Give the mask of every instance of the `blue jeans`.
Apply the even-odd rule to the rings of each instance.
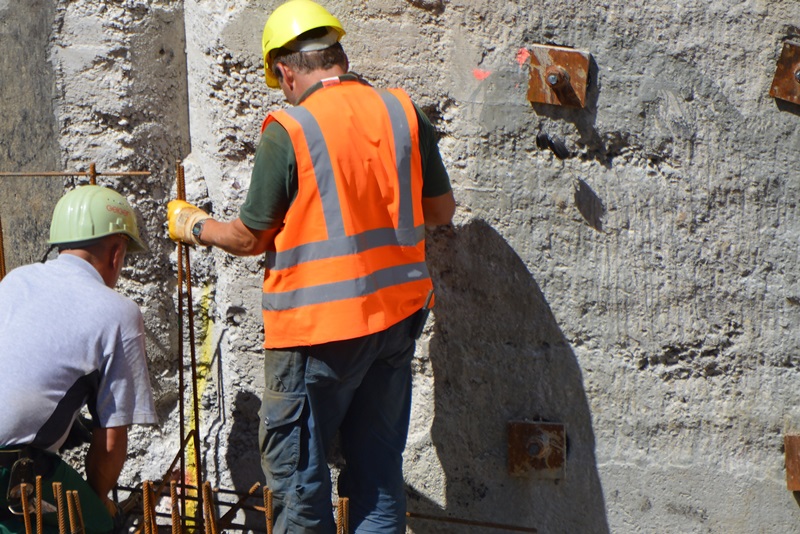
[[[263,469],[268,487],[274,492],[275,533],[332,533],[336,531],[331,501],[332,485],[327,460],[336,432],[340,432],[342,452],[346,465],[339,478],[339,495],[349,498],[350,533],[404,534],[406,510],[402,458],[408,432],[411,398],[411,366],[415,344],[409,333],[413,316],[382,332],[355,339],[287,350],[267,350],[265,356],[265,392],[262,400],[259,439]]]

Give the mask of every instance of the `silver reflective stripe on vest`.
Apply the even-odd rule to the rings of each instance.
[[[360,234],[306,244],[290,249],[279,254],[272,252],[267,253],[267,267],[272,270],[284,269],[307,262],[323,259],[356,254],[380,247],[387,246],[416,246],[424,240],[425,234],[424,224],[410,229],[403,229],[383,228],[371,230]]]
[[[320,193],[328,236],[328,240],[306,244],[276,253],[267,253],[267,268],[276,270],[288,268],[310,261],[356,254],[382,246],[416,246],[424,240],[425,231],[424,224],[415,227],[411,180],[411,159],[412,143],[408,118],[399,99],[389,91],[378,91],[387,109],[393,132],[398,179],[399,201],[398,228],[381,228],[350,236],[345,235],[344,225],[329,151],[318,122],[308,110],[300,106],[285,111],[301,125],[312,158],[317,186]]]
[[[327,230],[329,237],[341,237],[345,236],[343,220],[330,155],[318,122],[308,110],[302,107],[297,107],[286,110],[301,125],[313,164],[318,189],[320,193]]]
[[[279,293],[264,293],[262,297],[262,306],[265,311],[281,311],[303,306],[330,302],[369,295],[383,289],[407,282],[430,278],[425,261],[382,269],[364,277],[310,287]]]
[[[409,123],[402,104],[395,95],[388,91],[382,89],[379,93],[388,111],[393,130],[397,171],[399,180],[399,193],[400,191],[398,228],[413,228],[414,224],[412,196],[411,173],[411,157],[412,147]]]

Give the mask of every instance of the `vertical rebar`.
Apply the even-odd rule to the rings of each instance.
[[[157,514],[156,507],[158,503],[158,499],[154,493],[152,481],[148,481],[147,485],[147,489],[150,496],[151,506],[151,530],[154,534],[158,534]]]
[[[185,386],[185,376],[183,340],[183,244],[177,243],[177,286],[178,300],[177,304],[178,336],[178,361],[179,383],[179,425],[181,449],[180,454],[180,475],[184,488],[181,494],[181,512],[186,513],[186,493],[185,489],[186,479],[186,466],[185,447],[186,443],[185,412],[185,402],[184,398]],[[185,200],[185,187],[183,169],[181,163],[177,162],[176,176],[177,186],[177,200]]]
[[[89,174],[90,182],[91,185],[96,185],[96,175],[97,177],[96,166],[94,162],[90,164]]]
[[[213,507],[214,500],[213,499],[211,485],[209,481],[206,481],[203,486],[203,499],[204,507],[206,511],[205,518],[208,534],[218,534],[216,519]]]
[[[6,266],[5,259],[3,237],[2,220],[0,217],[0,281],[5,277],[6,271]]]
[[[20,486],[21,494],[21,500],[23,512],[24,524],[26,534],[33,534],[29,510],[28,491],[28,484],[23,482]]]
[[[187,318],[189,333],[189,343],[192,384],[193,419],[194,441],[195,445],[194,450],[196,473],[196,484],[198,489],[202,488],[203,480],[203,469],[200,452],[201,447],[200,440],[199,399],[196,355],[194,321],[190,251],[189,245],[179,244],[184,250],[184,267],[186,276],[185,282],[187,306]],[[177,176],[178,182],[178,192],[185,196],[185,181],[183,165],[179,163]],[[203,510],[202,495],[198,490],[198,510]],[[202,513],[198,518],[198,530],[203,532]]]
[[[37,534],[43,534],[43,508],[42,501],[43,497],[42,476],[37,474],[35,481],[36,499],[36,530]]]
[[[177,481],[171,479],[170,486],[171,512],[172,526],[172,534],[182,534],[181,509],[179,506],[179,501],[177,493]]]
[[[82,514],[82,510],[78,491],[74,491],[73,495],[75,504],[75,507],[77,512],[78,524],[81,532],[85,532],[85,524],[84,519]]]
[[[268,487],[264,487],[263,491],[266,526],[267,534],[273,534],[274,523],[273,500],[273,493]]]
[[[74,498],[75,490],[66,490],[66,496],[70,529],[71,534],[79,534],[80,532],[78,525],[77,513]]]
[[[59,534],[67,534],[66,516],[65,509],[64,494],[61,482],[53,482],[52,486],[56,501],[58,518]]]
[[[147,534],[158,534],[153,531],[152,512],[153,508],[152,495],[149,490],[150,486],[150,481],[144,481],[142,487],[143,511],[144,533]]]
[[[337,534],[348,534],[349,530],[349,498],[345,497],[341,497],[338,499],[337,512]]]

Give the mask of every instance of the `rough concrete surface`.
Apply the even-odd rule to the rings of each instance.
[[[414,361],[415,392],[406,468],[411,532],[505,532],[487,523],[534,528],[543,533],[671,532],[738,533],[800,533],[800,507],[785,483],[783,436],[800,431],[800,212],[800,107],[768,96],[782,44],[800,37],[800,4],[793,0],[636,1],[330,0],[324,4],[343,21],[352,68],[379,86],[403,86],[434,122],[458,202],[455,229],[429,233],[429,261],[437,289],[437,304]],[[165,202],[175,195],[175,162],[185,164],[187,197],[222,219],[234,219],[246,194],[261,122],[268,111],[285,105],[281,94],[264,86],[260,53],[261,27],[277,1],[0,1],[0,171],[84,171],[94,161],[99,172],[150,171],[152,176],[98,179],[123,191],[138,208],[150,253],[130,260],[121,289],[141,304],[145,315],[151,371],[162,422],[158,428],[138,428],[121,482],[132,485],[161,475],[179,450],[175,246],[165,237]],[[246,491],[260,476],[257,435],[261,372],[259,297],[262,261],[198,248],[192,251],[203,462],[214,486]],[[0,178],[0,207],[9,267],[36,260],[44,250],[49,210],[61,192],[84,178]],[[521,51],[535,44],[555,44],[589,51],[592,59],[586,109],[528,103],[529,65]],[[567,430],[566,477],[557,481],[507,474],[507,423],[539,420],[564,423]],[[472,520],[482,526],[420,518]]]

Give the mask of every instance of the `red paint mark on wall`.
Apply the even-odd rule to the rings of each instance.
[[[474,68],[472,72],[474,77],[478,80],[481,81],[485,80],[487,78],[492,74],[490,73],[492,72],[483,70],[476,68]]]
[[[519,65],[525,64],[524,63],[528,60],[530,56],[530,52],[525,48],[520,48],[517,53],[516,60]]]

